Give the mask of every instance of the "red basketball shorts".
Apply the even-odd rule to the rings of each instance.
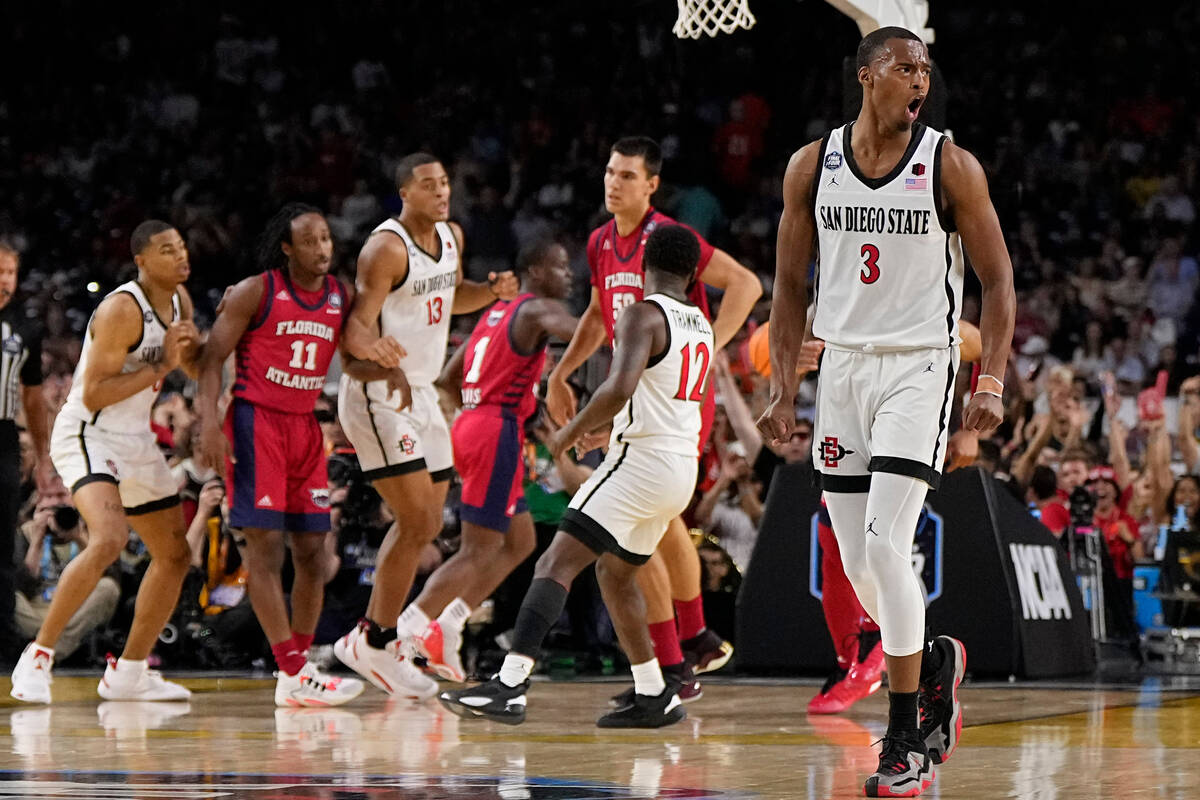
[[[235,398],[226,417],[226,432],[232,443],[233,460],[226,467],[226,491],[230,501],[230,526],[236,528],[256,528],[294,532],[322,532],[330,530],[330,497],[327,466],[322,435],[314,415],[283,413]]]
[[[519,422],[512,414],[496,408],[480,408],[463,412],[454,423],[452,431],[454,465],[462,480],[461,520],[503,533],[508,531],[512,517],[527,510],[523,495],[524,466],[523,453],[524,436]]]

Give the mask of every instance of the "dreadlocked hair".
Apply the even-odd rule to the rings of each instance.
[[[285,205],[267,222],[263,231],[259,238],[256,250],[256,264],[259,270],[266,271],[285,267],[287,260],[280,246],[283,243],[292,244],[291,224],[293,220],[300,216],[311,213],[322,214],[318,208],[304,203],[293,202]]]

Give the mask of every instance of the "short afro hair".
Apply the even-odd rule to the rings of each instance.
[[[153,236],[166,231],[172,230],[176,227],[162,220],[150,219],[139,224],[132,233],[130,240],[131,255],[136,256],[141,254],[149,244]]]
[[[856,56],[856,69],[868,66],[879,57],[888,40],[894,39],[911,40],[923,43],[922,39],[910,30],[896,26],[887,26],[875,30],[863,37],[858,46]]]
[[[652,138],[645,136],[629,136],[617,140],[611,148],[611,152],[631,157],[636,156],[642,156],[648,177],[654,177],[661,173],[663,161],[661,146]]]
[[[552,250],[556,247],[561,246],[559,242],[552,238],[540,238],[522,248],[517,257],[514,268],[514,273],[519,276],[525,276],[529,269],[547,260]]]
[[[700,256],[700,246],[696,234],[683,225],[671,224],[658,227],[648,236],[644,246],[643,264],[646,268],[687,278],[692,276],[697,268]]]
[[[403,189],[413,178],[415,169],[420,166],[436,163],[440,163],[440,159],[433,155],[425,152],[416,152],[404,157],[397,165],[395,176],[397,190]]]

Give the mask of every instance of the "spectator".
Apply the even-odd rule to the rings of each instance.
[[[1173,319],[1178,326],[1183,322],[1196,298],[1197,291],[1200,286],[1200,270],[1195,259],[1182,253],[1183,237],[1168,237],[1163,243],[1151,265],[1147,278],[1149,288],[1147,302],[1156,315]]]
[[[15,618],[19,633],[29,640],[36,635],[46,617],[61,574],[71,560],[78,556],[87,546],[87,531],[80,515],[70,503],[70,495],[61,487],[39,498],[32,518],[23,525],[17,539],[16,558],[18,562],[18,590],[16,595]],[[86,637],[112,619],[121,593],[120,586],[111,574],[105,574],[71,618],[56,645],[56,657],[61,660],[66,659],[79,648]]]
[[[701,498],[694,511],[695,521],[701,528],[715,536],[742,571],[748,568],[758,533],[757,527],[762,516],[763,508],[760,496],[761,487],[747,461],[744,449],[738,441],[727,445],[720,475],[714,484]]]

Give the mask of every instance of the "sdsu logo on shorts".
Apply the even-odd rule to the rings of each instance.
[[[918,579],[927,606],[940,597],[943,590],[943,540],[944,522],[941,516],[926,503],[917,524],[911,559],[913,571]],[[810,529],[810,566],[809,591],[812,596],[820,601],[823,593],[822,552],[820,545],[818,528],[820,516],[819,511],[812,515]]]
[[[416,442],[410,435],[406,434],[400,439],[399,443],[400,447],[405,455],[411,455],[415,452]]]
[[[821,455],[825,468],[836,468],[841,460],[847,455],[853,454],[855,451],[847,449],[840,445],[838,437],[828,436],[823,440],[821,447]]]

